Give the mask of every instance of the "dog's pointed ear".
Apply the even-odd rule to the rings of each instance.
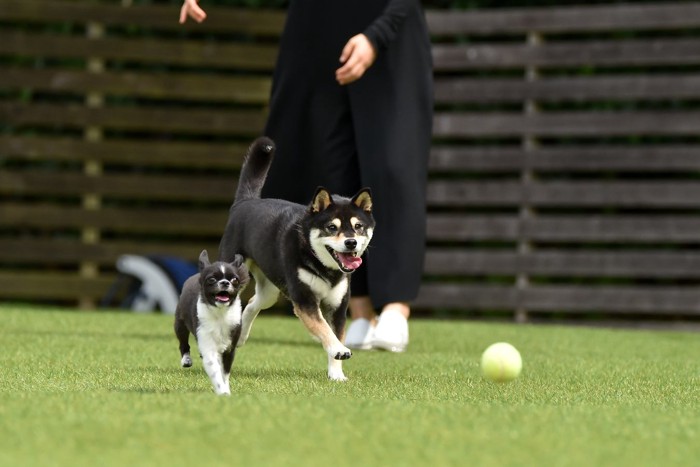
[[[351,200],[353,204],[367,212],[371,214],[372,208],[372,202],[371,193],[369,188],[364,188],[357,193]]]
[[[244,259],[242,255],[238,254],[237,253],[234,257],[233,261],[230,264],[235,267],[239,267],[244,263]]]
[[[248,268],[242,255],[236,254],[233,261],[230,263],[237,271],[237,275],[239,279],[241,285],[246,284],[249,280],[250,276]]]
[[[330,192],[323,187],[318,187],[314,196],[312,202],[310,206],[310,212],[317,213],[323,211],[333,204]]]
[[[202,270],[209,266],[210,266],[210,262],[207,251],[206,249],[200,253],[198,263],[198,269],[201,274]]]
[[[238,278],[241,282],[241,286],[246,283],[250,280],[250,271],[248,271],[248,267],[245,263],[245,259],[242,255],[237,255],[233,260],[233,266],[237,269],[238,273]]]

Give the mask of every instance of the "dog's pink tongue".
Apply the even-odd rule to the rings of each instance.
[[[361,257],[350,254],[339,253],[339,257],[345,268],[353,270],[357,269],[362,263]]]
[[[224,293],[221,293],[216,295],[217,300],[221,301],[222,302],[227,302],[229,301],[229,297],[228,294]]]

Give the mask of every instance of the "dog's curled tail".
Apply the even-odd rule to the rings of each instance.
[[[260,198],[261,193],[275,150],[274,142],[269,137],[259,137],[250,146],[243,163],[241,170],[235,198],[235,203],[243,200]]]

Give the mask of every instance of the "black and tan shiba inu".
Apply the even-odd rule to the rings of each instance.
[[[216,262],[211,265],[206,249],[200,255],[198,264],[199,272],[186,280],[175,312],[174,330],[179,342],[182,367],[192,367],[192,360],[190,354],[189,333],[195,336],[203,362],[204,368],[211,381],[215,392],[220,395],[230,395],[229,379],[237,342],[241,331],[241,313],[242,308],[239,293],[249,281],[249,274],[241,256],[236,254],[231,262]]]
[[[243,310],[241,335],[237,345],[242,346],[248,338],[253,321],[260,311],[276,304],[280,290],[292,303],[294,311],[311,334],[320,341],[328,356],[328,377],[333,380],[346,380],[342,367],[342,361],[351,357],[351,351],[342,344],[350,291],[348,276],[362,264],[361,256],[370,242],[375,224],[372,214],[372,201],[369,189],[362,189],[350,199],[332,194],[323,187],[319,187],[308,206],[277,199],[260,199],[260,193],[274,154],[274,144],[269,138],[259,138],[251,145],[242,168],[236,195],[219,249],[220,261],[230,261],[238,254],[242,255],[256,283],[255,292]]]

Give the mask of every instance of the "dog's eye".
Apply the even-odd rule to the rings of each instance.
[[[207,279],[207,283],[210,285],[216,284],[217,282],[216,278],[212,277],[210,277]]]
[[[338,231],[338,227],[334,224],[333,223],[329,223],[326,227],[327,231],[331,233],[334,233]]]
[[[237,277],[233,277],[230,281],[231,284],[234,285],[238,285],[239,283],[239,279]]]
[[[364,225],[363,224],[358,222],[359,223],[356,223],[354,227],[356,231],[361,231],[364,227]]]

